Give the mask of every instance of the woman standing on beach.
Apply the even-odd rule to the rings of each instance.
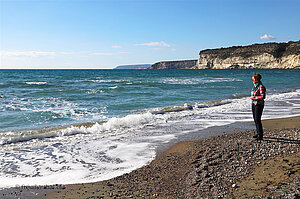
[[[262,140],[263,136],[263,129],[261,119],[262,114],[264,107],[264,101],[266,94],[266,89],[263,85],[261,81],[262,76],[258,73],[257,73],[252,76],[252,79],[254,86],[252,89],[251,93],[252,105],[252,110],[254,121],[256,126],[256,130],[257,134],[252,137],[255,138],[258,140]]]

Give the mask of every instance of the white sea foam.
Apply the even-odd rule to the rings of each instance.
[[[31,85],[44,85],[48,83],[46,82],[25,82],[26,84]]]
[[[74,126],[61,130],[60,136],[80,134],[97,134],[107,132],[114,133],[114,131],[118,131],[127,129],[132,128],[140,128],[145,124],[149,124],[152,120],[153,122],[154,118],[153,114],[149,113],[139,114],[134,114],[119,118],[112,118],[105,122],[101,123],[96,123],[90,127],[81,126],[79,127],[74,127]]]
[[[154,118],[152,114],[148,112],[149,113],[128,115],[122,118],[112,118],[107,122],[102,125],[102,128],[105,130],[118,129],[118,128],[131,127],[149,123]]]
[[[108,139],[97,139],[90,141],[83,141],[66,146],[60,145],[57,147],[48,146],[45,150],[34,149],[25,152],[21,151],[16,152],[13,156],[6,156],[6,160],[10,162],[6,165],[13,163],[19,167],[20,170],[11,175],[7,174],[0,177],[0,187],[9,187],[19,185],[25,185],[64,184],[88,182],[93,182],[112,178],[140,167],[146,164],[155,157],[155,151],[150,147],[150,143],[144,142],[137,143],[128,141],[116,141]],[[7,167],[2,169],[3,172]],[[42,172],[42,176],[38,174]]]
[[[53,138],[57,137],[70,136],[80,134],[95,134],[108,131],[117,131],[132,127],[138,128],[142,125],[150,123],[155,117],[150,113],[145,113],[143,114],[138,114],[128,115],[124,117],[120,118],[110,118],[107,122],[101,123],[96,123],[90,127],[80,126],[73,126],[59,130],[51,130],[40,132],[30,132],[32,131],[20,133],[16,137],[16,132],[9,134],[14,136],[2,136],[0,139],[0,145],[4,145],[35,140],[36,139],[40,140],[48,138]]]
[[[96,83],[113,83],[111,82],[116,83],[125,82],[125,80],[109,80],[98,79],[94,80],[88,80],[88,81]]]
[[[213,119],[217,119],[219,124],[222,125],[222,121],[224,121],[224,125],[236,121],[240,121],[251,120],[252,118],[250,107],[251,102],[249,98],[240,98],[242,99],[222,100],[214,102],[200,103],[193,106],[193,110],[188,110],[190,109],[188,105],[184,105],[180,107],[167,108],[167,111],[153,111],[141,114],[134,114],[119,118],[111,118],[107,121],[103,123],[96,123],[90,127],[80,126],[73,126],[59,130],[50,131],[41,133],[22,133],[21,135],[12,137],[1,137],[0,144],[8,144],[29,141],[36,139],[41,139],[75,135],[80,134],[91,134],[110,131],[122,131],[126,129],[141,127],[148,124],[155,125],[167,121],[172,121],[181,120],[187,118],[191,120],[205,119],[213,123]],[[299,96],[300,94],[299,90],[288,93],[269,95],[266,100],[266,107],[263,116],[264,119],[281,116],[281,117],[300,114],[298,110],[299,105],[292,103],[294,100],[282,100],[285,99],[292,99]],[[284,103],[282,106],[274,105],[278,102]],[[164,113],[163,116],[156,115],[151,113]],[[59,110],[55,111],[51,110],[59,114]]]
[[[213,78],[209,77],[211,78],[188,78],[190,79],[183,78],[185,79],[177,78],[167,78],[163,80],[162,79],[162,83],[167,84],[184,84],[188,85],[193,84],[204,84],[208,83],[223,82],[229,82],[238,81],[242,81],[242,80],[235,78]]]
[[[111,80],[104,80],[99,79],[95,80],[89,80],[90,82],[99,83],[104,83],[113,81]]]
[[[46,98],[14,98],[10,102],[0,104],[0,110],[5,111],[20,111],[28,113],[37,113],[42,116],[38,119],[42,122],[47,122],[47,120],[52,120],[58,118],[62,119],[64,118],[71,119],[77,121],[81,121],[85,119],[88,114],[90,120],[94,121],[98,120],[104,120],[108,117],[104,116],[107,111],[106,106],[99,107],[95,107],[90,109],[83,107],[76,103],[72,102],[66,100],[61,98],[48,97]],[[33,122],[29,117],[27,122]],[[47,115],[46,117],[42,115]]]
[[[43,135],[37,134],[24,134],[19,136],[20,142],[14,142],[2,146],[0,156],[2,160],[0,172],[0,187],[8,187],[18,185],[68,184],[75,183],[91,182],[113,178],[124,173],[129,172],[148,163],[155,157],[155,151],[157,147],[168,142],[183,134],[190,134],[194,133],[201,134],[201,130],[209,127],[225,125],[239,121],[252,121],[251,105],[251,101],[249,97],[244,98],[223,100],[217,102],[201,103],[194,104],[192,110],[184,109],[181,111],[170,111],[163,114],[151,114],[150,111],[144,113],[128,115],[124,117],[108,119],[106,123],[96,123],[90,127],[83,126],[73,126],[58,130],[47,132]],[[287,93],[267,95],[265,109],[263,115],[264,119],[269,118],[289,116],[300,115],[299,107],[300,89]],[[14,136],[13,131],[0,134],[7,138]]]
[[[113,89],[117,89],[119,87],[117,86],[112,86],[114,87],[109,87],[107,88]]]
[[[98,93],[102,93],[105,91],[97,89],[91,89],[93,90],[88,90],[87,93],[90,94]]]

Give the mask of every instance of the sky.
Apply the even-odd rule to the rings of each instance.
[[[120,65],[141,64],[153,64],[160,61],[182,60],[197,59],[200,50],[234,46],[243,46],[258,43],[296,41],[300,40],[300,0],[294,0],[0,0],[0,69],[107,69],[113,68]]]

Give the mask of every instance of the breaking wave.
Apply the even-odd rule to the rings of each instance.
[[[32,85],[44,85],[48,83],[46,82],[25,82],[25,84]]]
[[[193,115],[194,117],[217,118],[223,119],[226,118],[228,113],[246,113],[250,111],[249,107],[250,101],[246,96],[241,98],[217,100],[218,101],[212,101],[190,104],[185,104],[177,106],[173,106],[160,108],[155,108],[144,110],[143,113],[132,114],[119,118],[115,117],[111,118],[106,121],[85,123],[68,127],[61,127],[37,131],[17,132],[2,132],[7,136],[2,136],[0,140],[0,144],[4,145],[35,140],[39,140],[58,137],[78,135],[79,134],[100,134],[121,132],[126,129],[142,127],[144,125],[156,125],[160,123],[164,123],[166,119],[179,120],[188,116]],[[300,89],[286,93],[268,95],[266,101],[269,101],[268,106],[272,106],[283,99],[292,99],[300,95]],[[290,111],[289,113],[283,113],[288,105],[292,107],[299,107],[299,104],[292,104],[294,100],[290,100],[290,102],[282,108],[278,107],[276,111],[280,113],[282,117],[287,114],[297,114],[297,112]],[[272,111],[275,108],[271,108],[264,113],[264,118],[269,118],[276,117]],[[234,122],[234,116],[232,114],[233,119]],[[248,116],[247,119],[252,118]]]
[[[97,134],[102,133],[108,131],[114,131],[126,128],[134,127],[148,123],[155,118],[150,112],[142,114],[136,114],[128,115],[124,117],[120,118],[112,118],[107,121],[92,123],[87,123],[78,125],[74,125],[70,127],[62,127],[53,129],[49,129],[41,131],[29,131],[20,133],[16,132],[3,132],[4,134],[9,135],[16,135],[18,136],[6,137],[1,137],[0,142],[1,145],[14,144],[12,143],[26,142],[34,140],[40,140],[50,138],[60,137],[67,136],[71,136],[79,134]]]

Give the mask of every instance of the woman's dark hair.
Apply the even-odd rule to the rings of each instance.
[[[260,81],[262,77],[259,73],[257,73],[253,75],[254,79],[258,81]]]

